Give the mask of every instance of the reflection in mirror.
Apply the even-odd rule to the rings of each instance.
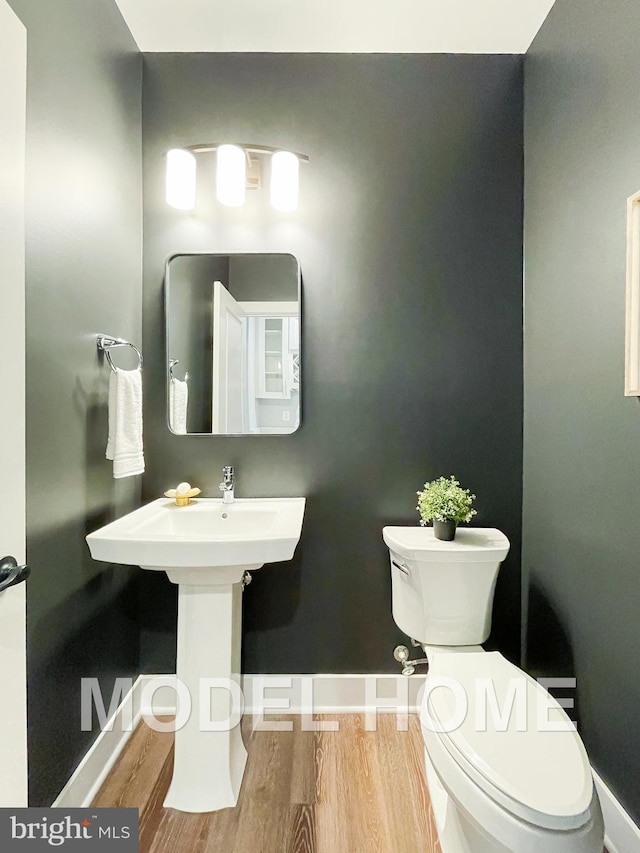
[[[300,424],[300,272],[297,258],[288,254],[181,254],[168,259],[165,274],[165,291],[168,424],[173,432],[179,434],[286,434],[294,432]]]

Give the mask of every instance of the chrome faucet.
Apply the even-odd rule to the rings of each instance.
[[[223,482],[220,484],[219,488],[222,493],[224,505],[233,503],[235,499],[234,494],[234,470],[233,466],[223,466]]]

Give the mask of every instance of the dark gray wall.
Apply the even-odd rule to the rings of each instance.
[[[640,593],[639,553],[640,407],[637,399],[623,397],[625,265],[625,198],[640,189],[640,86],[640,5],[634,0],[558,0],[526,59],[526,164],[525,229],[526,261],[524,523],[523,569],[529,605],[528,666],[533,670],[577,675],[581,731],[593,763],[637,822],[640,818],[640,725],[639,721]]]
[[[267,256],[246,254],[233,256],[230,260],[229,290],[237,301],[281,301],[298,302],[299,274],[297,261],[293,256],[284,254]]]
[[[33,572],[27,586],[29,761],[31,805],[49,805],[60,791],[97,732],[80,732],[80,677],[99,677],[108,699],[113,678],[137,673],[138,640],[136,583],[129,569],[92,562],[84,538],[86,533],[134,506],[139,497],[139,479],[115,482],[105,458],[108,369],[98,363],[95,338],[102,331],[141,342],[141,59],[113,0],[57,0],[38,4],[30,0],[9,0],[28,30],[27,203],[27,554]]]
[[[144,343],[147,360],[146,446],[149,460],[143,496],[150,500],[185,478],[215,496],[224,463],[236,465],[238,496],[307,495],[308,501],[301,541],[293,562],[259,570],[245,597],[244,669],[249,673],[398,671],[391,650],[403,636],[392,621],[388,556],[380,534],[385,523],[417,523],[415,491],[429,478],[453,472],[479,496],[477,524],[503,528],[513,543],[497,589],[494,641],[513,658],[519,655],[522,383],[522,59],[512,56],[217,55],[145,55],[143,96],[145,215]],[[290,252],[300,259],[303,281],[302,429],[290,436],[230,438],[172,436],[165,427],[162,269],[167,256],[177,251]],[[183,215],[164,204],[164,153],[171,147],[199,142],[241,140],[305,151],[311,162],[301,166],[301,204],[294,214],[281,214],[269,208],[268,193],[249,193],[244,209],[222,208],[214,200],[211,163],[201,160],[198,209]],[[141,664],[146,671],[171,671],[174,664],[175,590],[163,576],[144,576]]]

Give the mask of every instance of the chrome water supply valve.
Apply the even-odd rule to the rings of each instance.
[[[396,661],[402,664],[402,675],[409,677],[414,674],[416,666],[425,664],[428,668],[428,660],[426,657],[421,659],[409,660],[409,651],[407,647],[403,645],[398,645],[394,650],[393,654]],[[420,644],[412,640],[413,645],[418,645]]]

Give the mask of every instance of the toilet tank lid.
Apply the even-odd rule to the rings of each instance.
[[[436,539],[432,527],[408,526],[385,526],[383,530],[383,540],[388,547],[406,559],[443,562],[500,562],[506,557],[510,546],[508,538],[500,531],[494,528],[458,527],[454,541],[450,542]]]
[[[577,828],[587,821],[593,793],[593,784],[588,757],[581,739],[564,711],[539,683],[509,662],[498,651],[482,654],[433,654],[426,684],[452,679],[463,689],[467,702],[465,715],[460,725],[449,731],[432,733],[433,723],[449,728],[456,721],[451,719],[458,708],[454,691],[445,686],[434,687],[422,698],[421,721],[433,737],[439,737],[449,753],[487,794],[517,816],[535,825],[551,829]]]

